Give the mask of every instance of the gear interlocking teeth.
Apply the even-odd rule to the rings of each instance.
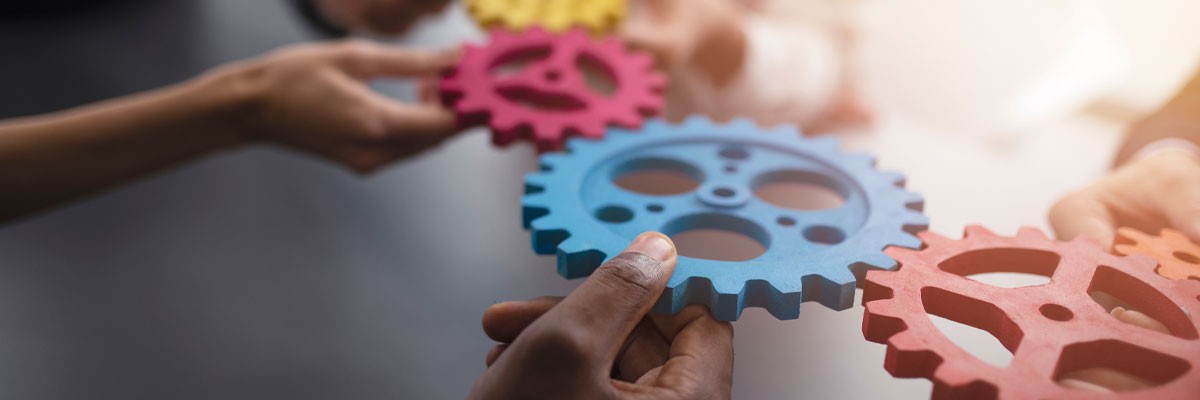
[[[981,226],[968,226],[959,241],[926,231],[920,235],[927,246],[921,250],[890,248],[886,251],[900,263],[897,271],[871,271],[866,274],[863,297],[865,306],[863,333],[868,340],[888,345],[884,366],[895,377],[924,377],[934,382],[933,398],[1010,399],[1051,398],[1092,398],[1097,394],[1068,386],[1061,381],[1118,372],[1132,376],[1128,381],[1144,381],[1148,387],[1114,394],[1110,398],[1195,398],[1200,391],[1200,317],[1200,282],[1168,280],[1154,273],[1154,262],[1148,258],[1114,256],[1090,240],[1054,241],[1036,228],[1021,228],[1015,237],[1002,237]],[[932,314],[989,332],[1014,354],[1011,363],[1003,368],[984,363],[945,337],[930,319]],[[1114,318],[1090,296],[1093,291],[1107,292],[1164,325],[1169,334],[1131,325]],[[966,278],[972,275],[992,272],[1023,272],[1048,276],[1049,284],[1005,289]]]
[[[457,113],[459,125],[464,128],[487,124],[492,130],[494,143],[503,146],[523,138],[534,141],[539,151],[559,150],[568,134],[593,139],[603,138],[607,126],[638,129],[644,118],[661,113],[666,82],[646,55],[629,50],[615,37],[592,39],[579,29],[553,36],[538,27],[518,34],[495,32],[486,46],[466,46],[459,64],[444,75],[440,83],[441,98]],[[597,80],[607,80],[611,88],[592,84]]]
[[[896,263],[882,251],[889,246],[919,247],[920,241],[912,234],[927,227],[927,220],[910,200],[917,196],[897,186],[897,174],[877,172],[863,156],[848,156],[839,152],[833,139],[804,139],[795,128],[777,127],[764,131],[745,119],[719,125],[695,116],[677,125],[650,119],[639,132],[611,128],[604,141],[569,141],[568,152],[542,155],[543,170],[526,178],[527,194],[522,203],[527,227],[531,229],[534,249],[541,254],[557,254],[559,273],[568,278],[589,275],[601,262],[618,254],[630,241],[643,231],[661,231],[670,236],[696,229],[718,229],[742,234],[760,243],[765,253],[746,261],[733,262],[682,256],[655,310],[673,314],[689,304],[707,305],[719,320],[736,320],[745,307],[762,307],[779,319],[797,319],[801,301],[815,301],[838,311],[852,306],[857,275],[868,269],[893,269]],[[771,178],[824,186],[842,195],[843,204],[828,210],[787,209],[761,199],[754,192]],[[640,193],[618,186],[614,181],[628,173],[648,170],[673,172],[693,178],[698,185],[688,192],[665,195]]]

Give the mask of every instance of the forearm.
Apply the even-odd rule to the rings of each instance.
[[[1115,160],[1115,165],[1121,165],[1128,161],[1147,145],[1163,139],[1173,138],[1184,139],[1200,147],[1200,73],[1197,73],[1183,89],[1160,110],[1134,124],[1130,129],[1125,141],[1118,151]]]
[[[61,112],[17,119],[0,123],[0,202],[0,221],[4,221],[121,183],[239,143],[240,135],[236,122],[246,103],[246,91],[224,74],[216,73],[174,86]]]

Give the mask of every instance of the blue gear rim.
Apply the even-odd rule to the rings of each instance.
[[[540,157],[541,171],[526,175],[522,211],[524,227],[531,230],[533,249],[539,254],[557,254],[558,273],[570,279],[588,276],[604,261],[620,253],[634,237],[645,231],[660,231],[668,235],[699,228],[730,230],[758,240],[767,251],[754,259],[737,262],[681,257],[663,294],[654,307],[655,312],[674,314],[689,304],[706,304],[718,320],[736,321],[745,307],[762,307],[778,319],[797,319],[801,302],[814,300],[836,311],[852,307],[855,287],[868,269],[895,269],[896,263],[882,251],[889,246],[917,248],[922,244],[914,234],[927,228],[928,220],[922,213],[923,197],[904,189],[904,177],[898,173],[877,171],[873,156],[840,153],[836,139],[829,137],[804,138],[794,127],[760,128],[747,119],[719,125],[695,116],[678,125],[650,119],[639,131],[611,129],[603,141],[575,138],[567,142],[567,153],[549,153]],[[756,197],[754,189],[764,183],[785,179],[800,180],[828,187],[842,195],[843,205],[825,210],[799,210],[780,207]],[[637,193],[618,187],[613,180],[631,170],[665,170],[688,174],[701,184],[687,193],[661,196]]]

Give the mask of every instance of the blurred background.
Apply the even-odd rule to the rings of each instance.
[[[483,309],[494,302],[568,292],[574,285],[555,274],[553,257],[534,256],[518,219],[522,175],[535,169],[535,154],[528,145],[494,149],[481,129],[420,157],[363,178],[309,157],[269,147],[248,148],[203,160],[78,203],[0,227],[0,398],[75,399],[197,398],[314,399],[456,398],[464,396],[483,369],[489,343],[478,323]],[[1200,50],[1200,3],[1193,1],[896,0],[860,2],[864,27],[857,75],[880,114],[872,130],[842,133],[846,148],[878,153],[881,167],[906,172],[912,189],[925,195],[933,230],[956,238],[965,224],[982,223],[1005,235],[1024,225],[1046,228],[1045,213],[1057,197],[1102,176],[1124,126],[1164,101],[1196,67]],[[178,82],[225,62],[257,56],[278,46],[321,38],[283,1],[179,0],[171,1],[117,1],[90,5],[65,15],[9,17],[0,21],[0,118],[49,112]],[[884,347],[861,339],[861,306],[840,313],[806,303],[798,320],[778,321],[759,309],[748,310],[737,324],[735,398],[926,398],[931,387],[927,381],[892,379],[882,368]],[[483,37],[456,5],[395,43],[440,48]],[[949,326],[945,332],[987,359],[1002,362],[1006,353],[989,335]],[[397,97],[412,97],[411,82],[377,82],[376,89]]]

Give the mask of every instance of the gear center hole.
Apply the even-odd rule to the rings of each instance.
[[[1039,307],[1039,312],[1045,317],[1052,320],[1062,322],[1071,320],[1073,317],[1073,313],[1065,307],[1057,304],[1044,304]]]

